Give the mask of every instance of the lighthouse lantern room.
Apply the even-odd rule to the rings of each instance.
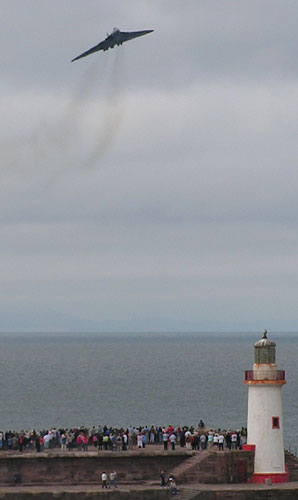
[[[285,465],[285,459],[283,435],[282,393],[281,392],[282,386],[286,383],[284,370],[278,370],[276,363],[276,344],[267,338],[267,332],[265,329],[263,337],[255,343],[255,362],[253,366],[253,370],[246,371],[244,383],[248,386],[248,409],[247,432],[247,442],[246,449],[254,449],[255,453],[253,482],[258,483],[264,483],[266,479],[271,479],[272,483],[288,482],[289,475]]]

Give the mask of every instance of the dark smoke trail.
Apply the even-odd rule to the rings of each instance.
[[[63,134],[65,141],[67,141],[72,138],[74,127],[79,125],[81,116],[84,112],[87,105],[94,92],[98,87],[99,74],[101,74],[101,78],[106,74],[107,60],[105,56],[99,65],[98,59],[88,68],[84,75],[82,80],[77,88],[71,101],[67,106],[60,121],[60,126],[63,130]]]
[[[98,77],[100,69],[105,75],[106,57],[100,64],[96,61],[87,69],[70,102],[63,106],[62,110],[57,108],[55,111],[56,117],[51,118],[46,118],[47,109],[41,110],[39,122],[33,129],[25,134],[18,133],[17,137],[1,142],[1,168],[4,173],[17,171],[18,174],[27,173],[32,171],[47,159],[56,159],[60,158],[62,164],[67,160],[67,151],[69,144],[73,138],[73,133],[80,123],[80,117],[98,84]],[[29,128],[30,116],[24,116],[20,115],[19,120],[23,128]]]
[[[123,114],[121,96],[121,92],[123,84],[122,77],[123,51],[117,49],[113,54],[102,54],[100,58],[96,58],[94,62],[85,72],[70,101],[59,108],[55,109],[53,118],[48,117],[50,102],[45,110],[40,112],[40,123],[25,135],[20,133],[17,137],[7,141],[2,141],[1,148],[1,154],[2,158],[1,167],[2,174],[13,176],[22,175],[29,184],[37,177],[50,176],[50,181],[55,181],[61,176],[67,175],[77,164],[79,169],[96,166],[97,162],[107,150],[115,136],[120,125]],[[102,103],[93,129],[89,131],[94,143],[90,145],[91,153],[86,161],[86,153],[82,153],[82,159],[77,158],[78,146],[82,142],[81,151],[85,149],[82,124],[84,119],[90,120],[90,107],[94,103],[97,108]],[[30,116],[20,116],[21,125],[24,129],[30,120]],[[51,165],[50,175],[44,167],[46,164]],[[108,55],[112,61],[112,67],[108,67]]]
[[[122,47],[116,51],[107,83],[107,95],[103,107],[102,123],[99,122],[96,132],[96,145],[86,163],[86,168],[93,168],[97,166],[99,161],[109,148],[116,136],[121,124],[124,114],[124,108],[123,91],[124,87],[123,76],[124,50]]]

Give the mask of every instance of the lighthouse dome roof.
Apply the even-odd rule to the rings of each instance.
[[[253,345],[256,347],[275,347],[276,345],[276,343],[272,341],[270,341],[267,337],[267,330],[264,330],[263,335],[263,337]]]
[[[264,330],[262,338],[254,344],[255,350],[255,363],[260,364],[275,364],[275,349],[276,345],[275,342],[270,341],[267,337],[267,330]]]

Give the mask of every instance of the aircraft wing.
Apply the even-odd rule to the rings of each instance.
[[[147,34],[152,32],[154,30],[147,30],[131,32],[123,32],[116,30],[103,41],[73,59],[71,62],[75,61],[79,59],[87,56],[97,51],[102,50],[106,50],[127,41]]]
[[[144,31],[126,32],[120,32],[119,37],[123,42],[139,37],[147,34],[153,32],[153,30],[142,30]]]
[[[105,40],[101,42],[83,53],[71,60],[71,62],[75,61],[79,59],[87,56],[91,54],[100,50],[107,50],[109,46],[109,45]]]

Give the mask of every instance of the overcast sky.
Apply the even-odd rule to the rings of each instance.
[[[298,300],[297,45],[298,0],[50,0],[1,0],[0,11],[1,70],[0,87],[1,194],[0,199],[0,331],[221,331],[298,330]],[[70,63],[71,59],[105,38],[115,25],[125,31],[154,29],[153,33],[110,50]]]

